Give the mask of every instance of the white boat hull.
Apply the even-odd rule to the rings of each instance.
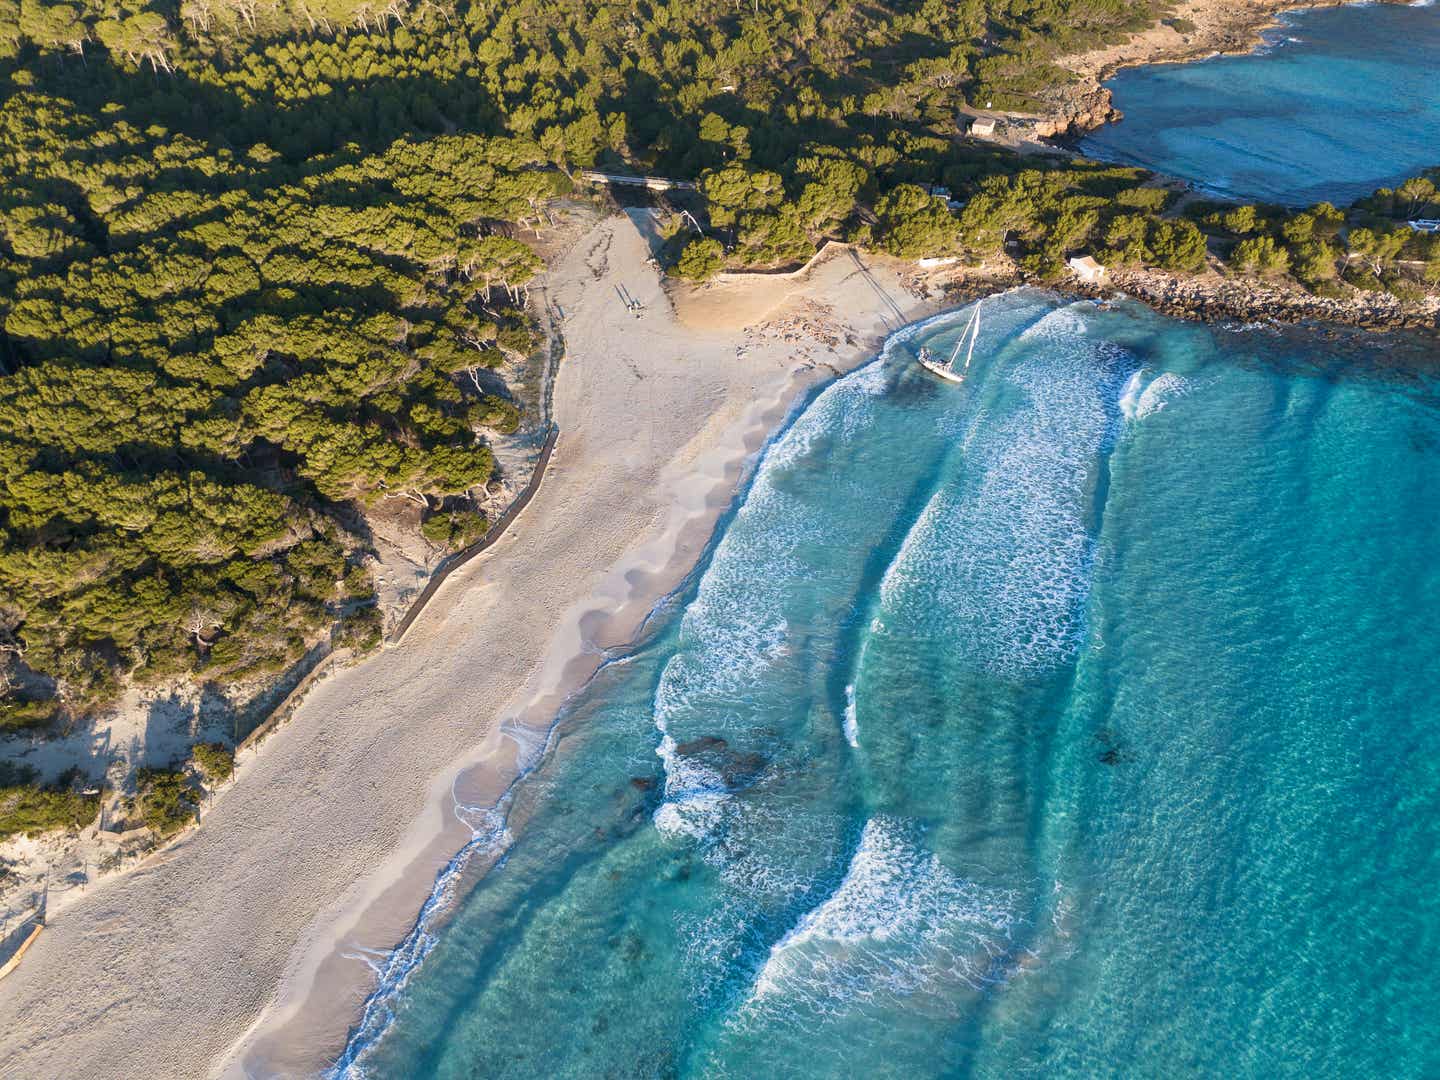
[[[955,383],[961,383],[964,379],[964,374],[953,371],[948,365],[939,363],[931,360],[919,359],[918,362],[921,367],[940,378]]]

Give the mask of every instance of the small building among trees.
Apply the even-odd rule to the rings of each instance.
[[[1073,257],[1068,259],[1068,266],[1082,282],[1096,284],[1104,282],[1106,274],[1106,268],[1089,255]]]
[[[985,138],[993,137],[996,133],[998,124],[997,118],[981,116],[972,119],[969,125],[968,132],[971,136]]]

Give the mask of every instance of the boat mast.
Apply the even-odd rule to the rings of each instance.
[[[974,320],[974,313],[972,310],[972,315],[956,342],[951,354],[946,363],[946,368],[953,371],[955,362],[958,358],[961,350],[964,346],[967,338],[970,336]]]
[[[973,332],[971,338],[966,361],[963,371],[968,372],[969,367],[973,359],[973,355],[976,343],[978,341],[980,310],[983,299],[977,303],[972,321],[973,325]]]
[[[954,371],[954,362],[958,359],[961,348],[965,346],[966,341],[969,337],[969,349],[963,371],[967,371],[973,356],[974,349],[978,334],[980,307],[984,299],[977,303],[970,320],[957,341],[947,364],[947,369]]]

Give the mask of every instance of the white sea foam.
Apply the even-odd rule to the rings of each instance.
[[[452,907],[462,875],[476,858],[496,855],[508,848],[514,840],[505,824],[515,788],[511,787],[495,807],[474,807],[456,803],[454,815],[471,829],[471,839],[440,871],[429,895],[408,935],[391,951],[353,948],[344,955],[365,962],[377,976],[377,985],[362,1009],[360,1020],[337,1062],[324,1074],[327,1080],[365,1080],[364,1062],[394,1021],[398,1004],[411,980],[439,941],[436,923]]]
[[[751,997],[741,1012],[792,1010],[804,1005],[804,1012],[835,1013],[856,1000],[870,1000],[881,994],[904,996],[938,983],[982,986],[987,980],[991,957],[1005,950],[1014,920],[1012,895],[985,889],[952,873],[898,822],[883,817],[868,821],[844,879],[832,893],[803,917],[772,949],[754,983]]]
[[[843,720],[843,732],[850,746],[854,748],[859,748],[858,733],[858,724],[855,686],[853,683],[846,686],[846,702]]]
[[[1068,307],[1049,314],[1020,335],[1024,350],[1012,358],[1005,377],[1020,398],[977,421],[966,441],[966,474],[961,482],[938,489],[914,525],[881,585],[882,610],[906,612],[892,621],[937,639],[951,639],[959,650],[996,674],[1017,677],[1051,668],[1072,656],[1083,638],[1083,609],[1094,564],[1094,545],[1087,526],[1097,460],[1113,439],[1122,403],[1133,395],[1133,360],[1114,344],[1088,339],[1086,321]]]
[[[1190,392],[1193,384],[1177,374],[1167,372],[1160,375],[1148,384],[1135,407],[1133,419],[1140,420],[1165,408],[1167,404],[1184,396]]]
[[[1147,369],[1139,368],[1131,375],[1123,388],[1119,403],[1119,407],[1122,414],[1126,419],[1134,419],[1144,385]]]
[[[669,835],[697,839],[716,829],[731,798],[722,778],[675,752],[676,742],[712,734],[725,735],[725,716],[745,713],[756,689],[792,653],[782,588],[756,588],[756,582],[777,583],[802,580],[809,570],[798,550],[811,543],[823,526],[824,504],[809,502],[786,488],[786,476],[813,455],[861,438],[889,379],[878,361],[829,386],[765,453],[734,522],[723,538],[681,622],[680,648],[663,669],[655,697],[654,723],[662,738],[657,750],[665,770],[665,801],[654,815],[655,824]]]

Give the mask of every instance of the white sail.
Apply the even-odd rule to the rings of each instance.
[[[967,372],[972,361],[975,347],[978,337],[980,325],[980,310],[983,303],[983,299],[977,303],[972,320],[973,330],[967,355],[964,371]]]
[[[980,308],[983,303],[983,299],[976,304],[969,321],[956,342],[951,355],[946,365],[947,369],[953,371],[955,363],[959,356],[961,349],[965,346],[968,338],[969,344],[965,365],[963,370],[968,371],[978,337]]]

